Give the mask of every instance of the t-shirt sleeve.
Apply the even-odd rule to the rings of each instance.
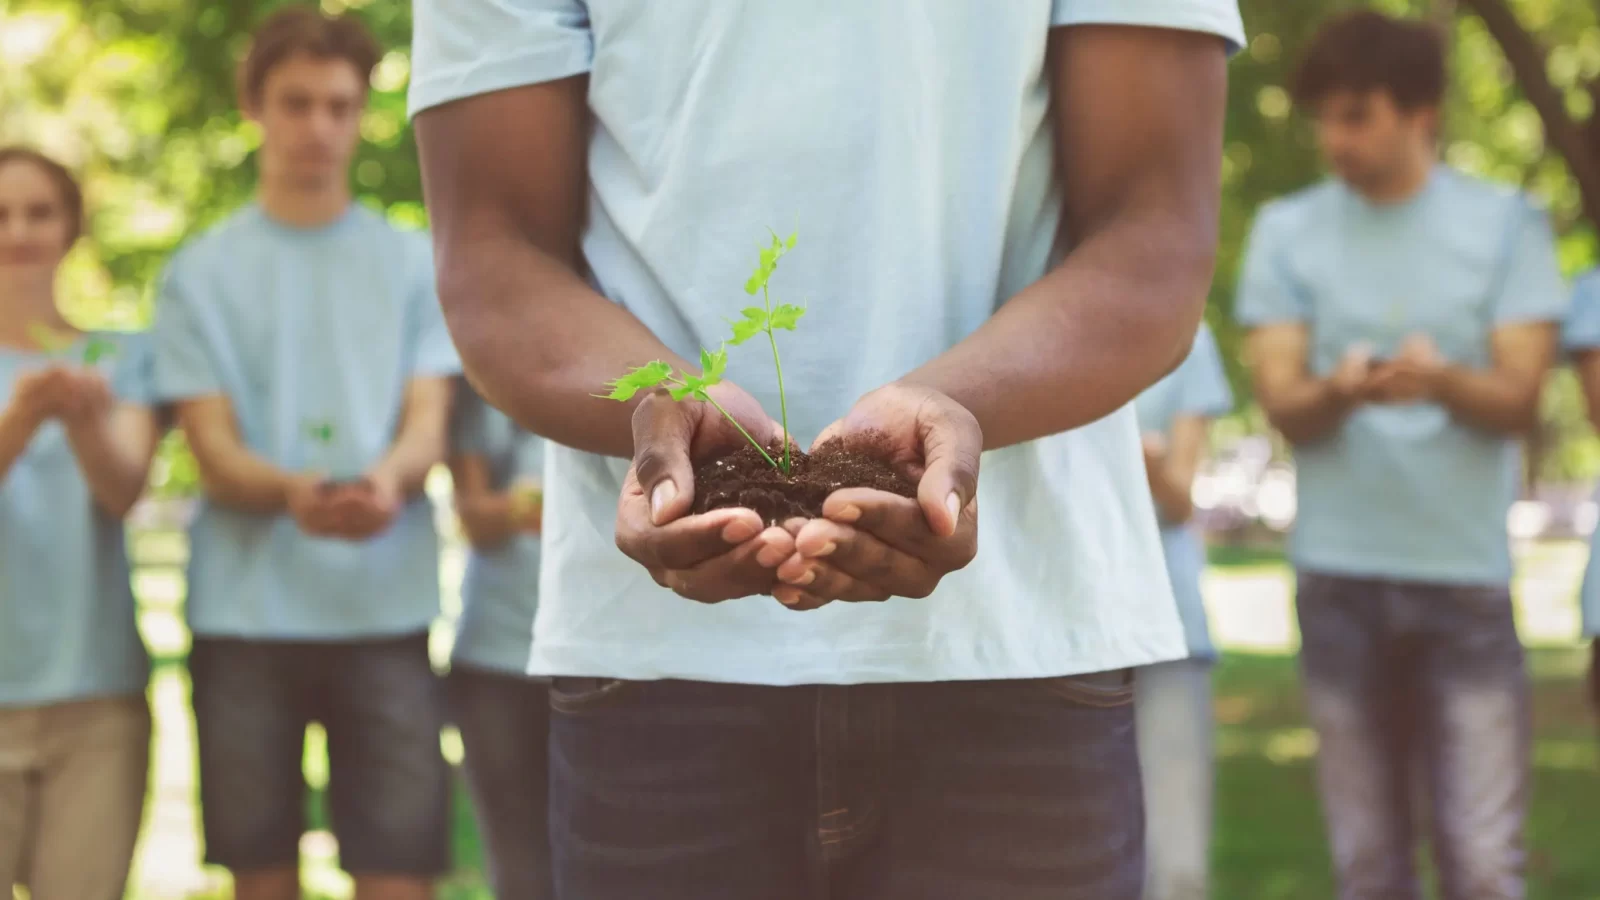
[[[197,308],[194,298],[185,287],[179,270],[171,268],[163,275],[157,299],[154,324],[150,333],[153,357],[153,389],[155,399],[163,403],[224,393],[218,354],[222,350],[219,342],[208,338],[201,310]]]
[[[1573,291],[1571,304],[1562,331],[1563,346],[1569,352],[1589,350],[1600,348],[1600,270],[1596,270],[1578,280]]]
[[[1238,322],[1249,327],[1291,322],[1304,322],[1309,316],[1309,305],[1304,288],[1290,270],[1285,251],[1290,239],[1287,233],[1288,225],[1282,213],[1269,205],[1258,215],[1247,241],[1235,301],[1235,316]]]
[[[112,393],[120,402],[152,408],[157,404],[154,381],[154,356],[151,350],[151,336],[147,333],[121,333],[104,337],[114,348],[115,355],[111,362],[109,381]]]
[[[1179,389],[1175,412],[1180,415],[1195,415],[1209,418],[1227,414],[1233,408],[1233,397],[1215,338],[1208,327],[1202,326],[1196,338],[1190,353],[1180,368]]]
[[[1507,251],[1492,305],[1495,324],[1507,324],[1520,322],[1561,321],[1567,314],[1570,304],[1570,291],[1561,273],[1554,235],[1546,213],[1520,194],[1515,202],[1506,240]]]
[[[1234,0],[1053,0],[1051,24],[1055,26],[1084,25],[1131,25],[1192,31],[1215,34],[1226,40],[1230,54],[1237,52],[1244,44],[1246,38],[1238,3]]]
[[[414,0],[413,11],[412,77],[407,100],[411,116],[431,107],[480,94],[561,79],[589,71],[594,55],[587,8],[583,0]]]
[[[461,371],[461,363],[446,324],[437,295],[431,246],[426,235],[408,236],[408,246],[413,264],[408,311],[410,316],[409,353],[411,377],[426,378],[458,375]]]

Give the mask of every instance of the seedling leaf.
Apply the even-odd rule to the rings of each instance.
[[[796,330],[798,321],[806,312],[805,308],[787,304],[780,304],[772,310],[770,318],[771,327],[775,329]]]
[[[786,242],[786,249],[792,249],[796,246],[797,240],[797,231],[791,233]]]
[[[91,337],[84,350],[84,364],[94,366],[102,360],[115,355],[117,347],[113,342],[99,337]]]
[[[720,348],[716,351],[701,350],[702,374],[699,380],[707,387],[720,383],[727,367],[727,351]]]
[[[767,326],[768,318],[766,310],[760,307],[749,307],[742,311],[745,318],[731,323],[733,332],[733,336],[729,343],[740,345],[755,336],[764,332]]]
[[[651,389],[659,386],[671,376],[671,368],[666,362],[654,361],[645,365],[633,369],[623,376],[606,384],[611,390],[605,397],[612,400],[624,401],[632,399],[639,391]]]

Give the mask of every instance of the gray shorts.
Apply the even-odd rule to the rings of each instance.
[[[301,768],[306,725],[318,721],[327,733],[330,770],[327,798],[342,867],[350,874],[437,877],[449,870],[449,769],[441,753],[442,688],[429,660],[426,633],[390,639],[313,643],[196,638],[190,658],[207,862],[236,870],[261,870],[296,866],[304,827],[307,789]]]

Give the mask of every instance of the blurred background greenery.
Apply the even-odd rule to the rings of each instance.
[[[0,140],[36,144],[82,172],[91,204],[91,229],[68,263],[63,285],[70,316],[86,326],[136,327],[149,320],[154,280],[173,247],[249,198],[258,136],[235,109],[233,72],[252,26],[281,0],[0,0]],[[1561,239],[1562,264],[1571,275],[1600,261],[1596,224],[1600,192],[1600,3],[1588,0],[1240,0],[1251,39],[1231,67],[1219,269],[1209,307],[1241,404],[1217,429],[1222,441],[1264,431],[1250,398],[1231,307],[1242,242],[1260,204],[1322,177],[1310,129],[1293,111],[1283,85],[1297,55],[1324,16],[1361,5],[1434,19],[1449,30],[1452,88],[1445,121],[1444,156],[1468,172],[1524,186],[1549,206]],[[1315,745],[1298,706],[1287,571],[1270,552],[1220,560],[1207,581],[1208,601],[1230,654],[1220,671],[1218,711],[1222,724],[1217,897],[1306,900],[1332,896],[1310,773]],[[1520,551],[1519,614],[1534,636],[1539,728],[1539,782],[1531,838],[1534,847],[1532,896],[1544,900],[1600,899],[1600,857],[1593,853],[1594,812],[1600,805],[1592,726],[1581,700],[1572,593],[1586,553],[1574,544]],[[140,573],[141,625],[162,663],[152,693],[158,712],[157,778],[152,787],[152,820],[141,857],[140,897],[184,896],[198,889],[182,873],[195,865],[192,775],[182,662],[188,640],[182,625],[181,535],[154,534]],[[390,49],[378,69],[353,178],[359,197],[406,226],[425,227],[416,157],[404,115],[411,11],[407,0],[320,0],[324,10],[358,14]],[[1545,426],[1534,442],[1537,473],[1549,484],[1582,481],[1600,471],[1600,446],[1587,426],[1574,379],[1563,372],[1548,393]],[[471,822],[461,807],[457,832],[463,872],[445,888],[448,897],[486,897]],[[153,475],[160,495],[186,495],[196,486],[193,464],[173,437]],[[347,896],[322,832],[305,844],[313,896]],[[314,786],[325,777],[325,759],[313,739],[305,767]],[[446,577],[446,612],[452,609],[454,584]],[[448,614],[438,644],[448,644]]]

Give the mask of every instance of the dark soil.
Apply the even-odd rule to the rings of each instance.
[[[810,454],[791,450],[791,473],[786,476],[770,464],[754,447],[747,445],[729,455],[699,465],[695,472],[695,513],[733,507],[749,508],[757,512],[768,524],[778,524],[791,518],[820,518],[823,502],[831,493],[842,488],[863,487],[915,498],[917,485],[884,460],[883,455],[873,453],[870,442],[845,447],[841,442],[831,441]],[[774,459],[781,461],[782,447],[767,448]]]

